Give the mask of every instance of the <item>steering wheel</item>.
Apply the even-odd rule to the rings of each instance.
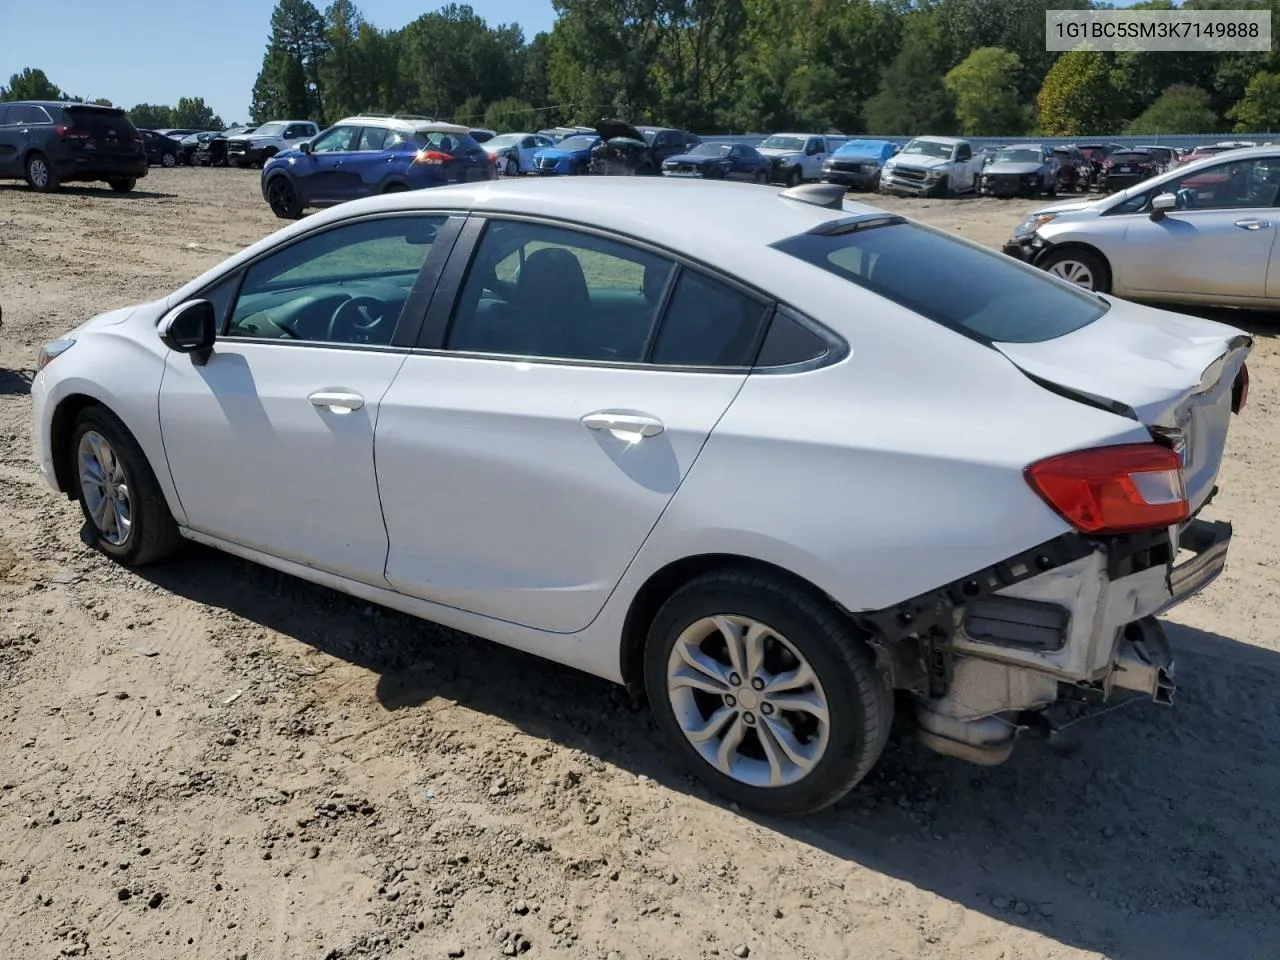
[[[372,336],[386,318],[387,304],[380,299],[370,296],[354,296],[342,302],[332,314],[328,329],[328,341],[339,343],[373,343]]]

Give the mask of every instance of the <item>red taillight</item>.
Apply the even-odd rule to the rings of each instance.
[[[1250,381],[1247,364],[1242,366],[1234,382],[1232,390],[1232,412],[1238,414],[1243,410],[1247,403]]]
[[[1179,523],[1187,518],[1189,510],[1181,468],[1181,457],[1172,450],[1154,443],[1142,443],[1095,448],[1052,457],[1035,463],[1026,469],[1025,476],[1034,490],[1071,525],[1081,532],[1093,534],[1116,534],[1163,527]]]
[[[418,151],[414,161],[416,163],[422,163],[432,165],[441,165],[453,159],[452,155],[440,151],[423,149]]]
[[[90,136],[87,130],[74,127],[62,126],[55,126],[55,133],[61,138],[65,140],[88,140]]]

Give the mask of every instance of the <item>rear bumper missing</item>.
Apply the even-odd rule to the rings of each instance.
[[[1173,702],[1174,658],[1155,617],[1200,592],[1223,572],[1232,535],[1230,523],[1196,520],[1184,524],[1175,543],[1170,531],[1097,539],[1068,535],[888,610],[858,616],[892,664],[896,686],[916,692],[923,739],[936,750],[947,736],[964,745],[941,751],[974,759],[981,755],[1003,759],[1009,745],[991,736],[998,728],[987,723],[977,744],[968,725],[1048,706],[1063,683],[1110,693],[1113,687],[1147,692],[1158,704]],[[1019,725],[1002,720],[1010,742]]]

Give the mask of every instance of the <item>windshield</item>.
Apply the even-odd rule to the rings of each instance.
[[[570,151],[582,150],[592,147],[598,138],[591,136],[573,136],[561,141],[558,145],[558,148]]]
[[[794,137],[774,135],[769,137],[758,146],[763,149],[773,149],[793,151],[803,151],[805,147],[805,139],[800,137]]]
[[[254,132],[255,134],[270,137],[279,136],[284,132],[286,125],[284,122],[269,122],[258,127]]]
[[[1038,149],[1032,148],[1009,148],[998,151],[993,158],[993,162],[1027,163],[1040,163],[1042,155]]]
[[[508,147],[516,144],[524,136],[521,134],[513,133],[497,136],[489,139],[485,144],[486,149],[494,149]]]
[[[775,243],[772,247],[857,285],[944,326],[986,342],[1038,342],[1057,338],[1094,322],[1107,311],[1106,301],[1053,280],[1037,269],[931,228],[894,219],[881,226],[867,226],[837,234],[804,233]],[[927,264],[928,282],[921,282],[923,264]]]
[[[879,156],[885,148],[885,143],[880,141],[862,140],[853,140],[842,146],[837,152],[847,156]]]
[[[727,157],[733,147],[729,144],[701,144],[688,151],[688,155],[695,156],[718,157]]]
[[[942,159],[950,159],[953,149],[951,145],[929,141],[913,140],[901,152],[906,155],[919,155]]]

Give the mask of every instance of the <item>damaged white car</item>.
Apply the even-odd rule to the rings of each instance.
[[[1213,494],[1230,422],[1246,403],[1249,337],[1237,329],[1096,295],[977,245],[844,198],[838,184],[777,191],[732,183],[584,178],[573,183],[513,180],[409,192],[346,203],[276,232],[162,299],[100,315],[42,349],[32,392],[39,454],[48,482],[83,506],[85,540],[125,565],[159,561],[188,539],[619,682],[646,694],[669,747],[724,796],[772,814],[804,814],[836,801],[869,772],[885,745],[895,708],[908,704],[929,747],[983,763],[1004,760],[1027,719],[1071,687],[1139,690],[1164,703],[1173,697],[1174,662],[1155,615],[1202,589],[1222,571],[1232,528],[1199,516]]]

